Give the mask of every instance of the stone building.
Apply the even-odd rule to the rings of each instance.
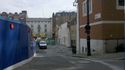
[[[58,38],[58,31],[60,26],[65,23],[71,21],[75,16],[76,18],[76,12],[68,12],[62,11],[64,12],[59,12],[53,13],[52,19],[53,25],[53,38],[56,39]]]
[[[32,31],[34,36],[39,37],[52,38],[52,19],[50,18],[27,18],[27,22],[26,20],[27,25],[31,28]]]

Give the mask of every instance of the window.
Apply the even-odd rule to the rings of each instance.
[[[40,23],[40,21],[37,22]]]
[[[39,24],[38,26],[38,31],[39,35],[41,31],[41,26]]]
[[[124,0],[118,0],[118,5],[120,6],[124,6]]]
[[[124,9],[124,0],[116,0],[116,5],[117,9]]]
[[[87,0],[83,1],[83,15],[86,16],[87,14]],[[92,0],[89,0],[89,14],[93,13],[92,12]]]
[[[83,14],[87,14],[87,6],[86,5],[88,4],[84,3],[83,4]]]
[[[31,24],[31,30],[33,31],[34,26]]]
[[[47,26],[45,23],[44,27],[46,28]]]
[[[47,30],[46,27],[44,32],[47,33]]]

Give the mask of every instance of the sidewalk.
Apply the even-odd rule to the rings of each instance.
[[[69,53],[70,51],[70,55],[73,57],[83,58],[96,59],[108,59],[121,60],[125,60],[125,52],[111,53],[106,53],[101,55],[97,54],[92,54],[91,56],[87,56],[87,54],[73,54],[72,52],[72,48],[66,47],[62,45],[55,45],[58,46],[64,51],[65,51],[65,53]],[[67,50],[69,52],[66,52]]]
[[[116,60],[114,59],[121,60],[125,60],[125,52],[122,52],[118,53],[108,53],[101,55],[94,55],[96,54],[89,56],[88,56],[85,54],[74,54],[73,57],[85,58],[94,59],[112,59]]]

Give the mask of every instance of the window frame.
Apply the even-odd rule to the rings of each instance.
[[[120,10],[121,10],[125,9],[125,4],[124,2],[124,6],[120,6],[119,4],[119,0],[116,0],[116,8]]]
[[[87,16],[87,0],[84,0],[82,4],[82,10],[83,16]],[[92,14],[92,0],[89,0],[90,4],[89,5],[89,15]]]

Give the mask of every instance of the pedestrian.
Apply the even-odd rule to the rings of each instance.
[[[36,41],[34,39],[32,43],[33,47],[34,56],[36,56]]]
[[[72,53],[75,54],[76,54],[76,46],[72,46]]]

